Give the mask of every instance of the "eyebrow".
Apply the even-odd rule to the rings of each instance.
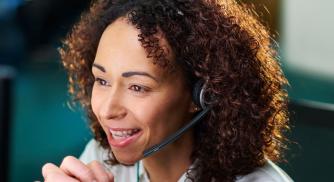
[[[126,72],[122,73],[122,76],[127,78],[128,77],[134,76],[137,75],[142,76],[146,76],[156,81],[157,82],[159,82],[158,79],[148,73],[144,72],[132,71],[128,71],[130,72]],[[93,67],[94,67],[105,73],[106,71],[104,67],[98,64],[94,63],[93,62]]]
[[[95,67],[101,71],[104,72],[106,72],[105,68],[102,66],[98,64],[94,63],[93,62],[93,67]]]
[[[122,76],[125,77],[130,77],[135,75],[146,76],[156,81],[157,82],[159,82],[158,79],[151,75],[145,72],[141,72],[131,71],[130,72],[126,72],[122,73]]]

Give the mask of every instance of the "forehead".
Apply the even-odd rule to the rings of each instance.
[[[135,26],[128,22],[126,18],[119,18],[114,22],[107,27],[103,33],[100,40],[97,52],[95,59],[95,62],[104,65],[108,67],[115,67],[119,69],[126,67],[129,69],[149,69],[156,74],[163,76],[166,76],[167,72],[166,70],[159,66],[154,64],[153,65],[154,61],[152,57],[148,57],[148,52],[144,48],[139,40],[140,30],[135,27]],[[162,33],[156,33],[155,37],[159,39],[160,46],[166,54],[166,59],[173,61],[174,57],[170,47]]]

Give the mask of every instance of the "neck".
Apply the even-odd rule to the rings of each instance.
[[[189,131],[185,133],[182,137],[173,143],[170,144],[160,151],[147,158],[143,159],[143,163],[146,170],[150,178],[150,182],[162,181],[162,179],[165,181],[177,181],[187,170],[191,164],[191,160],[190,158],[193,146],[193,130],[189,130]]]

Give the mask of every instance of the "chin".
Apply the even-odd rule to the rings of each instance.
[[[120,153],[116,152],[113,152],[114,155],[118,162],[125,165],[132,165],[134,164],[141,159],[141,156],[140,156],[136,154],[129,154],[124,152]]]

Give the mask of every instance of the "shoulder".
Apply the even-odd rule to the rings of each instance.
[[[242,176],[240,176],[237,180],[237,182],[260,182],[264,181],[269,182],[291,182],[293,181],[282,169],[272,162],[273,161],[268,160],[266,164],[262,167],[256,169],[252,172],[246,175]]]

